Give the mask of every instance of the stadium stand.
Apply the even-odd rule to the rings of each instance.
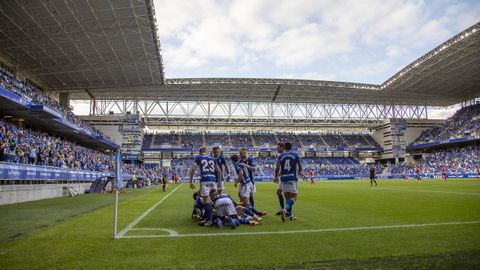
[[[431,129],[425,131],[412,143],[413,145],[418,144],[452,139],[465,137],[473,135],[480,135],[480,104],[474,104],[474,105],[463,107],[452,116],[447,121],[443,126]]]
[[[397,166],[391,166],[390,171],[393,174],[398,174],[413,175],[415,172],[415,168],[418,166],[423,174],[440,174],[444,165],[448,173],[460,173],[465,174],[472,173],[476,173],[478,168],[480,168],[480,145],[472,145],[474,146],[455,147],[447,149],[441,149],[433,150],[426,154],[429,156],[411,161],[406,161]]]
[[[472,172],[476,172],[476,169],[480,167],[480,146],[475,146],[457,147],[450,149],[434,150],[429,156],[421,160],[416,164],[421,167],[424,173],[436,173],[440,172],[442,166],[446,166],[449,172],[459,172],[463,173]]]
[[[320,134],[306,133],[308,134],[303,134],[301,137],[302,142],[305,147],[325,147],[326,145]]]
[[[225,133],[211,133],[207,132],[204,134],[205,140],[205,145],[210,146],[225,146],[230,145],[229,140],[229,134]]]
[[[240,133],[233,136],[231,135],[232,140],[231,140],[233,148],[234,147],[252,147],[254,146],[252,140],[252,138],[250,134]]]
[[[302,162],[305,172],[309,172],[309,175],[315,176],[317,178],[322,178],[330,176],[345,176],[366,177],[368,173],[369,164],[362,164],[357,160],[353,158],[303,158]],[[257,170],[253,176],[258,180],[273,180],[276,161],[276,157],[257,157],[255,159],[257,166]],[[186,157],[188,158],[176,158],[172,159],[172,169],[169,175],[175,173],[184,177],[188,177],[193,160],[193,158]],[[235,172],[234,167],[229,157],[226,157],[227,166],[228,166],[231,172]],[[377,165],[377,172],[381,173],[383,169],[382,165]],[[231,174],[235,177],[235,173]]]
[[[56,101],[43,93],[42,91],[26,82],[21,81],[16,79],[14,75],[10,73],[1,67],[0,68],[0,87],[1,87],[23,97],[35,104],[46,106],[54,110],[60,114],[64,118],[70,122],[78,126],[89,130],[92,134],[101,136],[102,134],[100,131],[90,126],[73,113],[67,108],[61,105]]]
[[[142,144],[142,148],[150,148],[152,146],[153,136],[152,134],[145,134],[143,140]]]
[[[49,166],[59,168],[65,168],[95,171],[109,171],[113,169],[113,162],[111,157],[100,152],[83,147],[75,143],[51,136],[47,133],[19,127],[0,118],[0,138],[1,142],[0,149],[0,161],[15,163]]]
[[[278,138],[278,142],[289,142],[298,147],[300,147],[303,145],[301,139],[300,141],[300,136],[294,133],[288,133],[280,132],[282,133],[277,133],[276,136]]]
[[[241,133],[214,133],[208,132],[200,133],[178,132],[174,133],[145,134],[142,148],[161,148],[162,145],[177,148],[193,147],[197,148],[203,145],[210,146],[218,145],[224,147],[261,147],[274,148],[278,142],[291,142],[294,146],[299,148],[310,147],[321,147],[342,148],[346,147],[353,148],[381,148],[370,135],[362,134],[322,134],[300,133],[274,132],[256,132],[251,134]]]
[[[347,147],[346,141],[343,139],[341,135],[337,134],[325,134],[327,135],[323,135],[323,138],[329,147],[338,147],[340,148]]]
[[[277,140],[276,137],[279,136],[274,133],[270,133],[260,132],[252,135],[253,140],[254,140],[256,148],[257,147],[271,147],[276,145],[277,144]]]
[[[100,172],[107,172],[111,175],[114,169],[114,160],[113,156],[81,146],[76,143],[58,137],[52,136],[45,132],[20,127],[3,119],[0,119],[0,162],[51,168]],[[152,179],[158,177],[158,167],[148,168],[140,164],[124,164],[122,168],[123,174],[128,175],[135,174],[141,177],[148,176]]]
[[[153,135],[153,144],[154,146],[169,145],[177,145],[178,143],[178,135],[177,135],[174,133],[166,133],[168,134],[163,134],[149,135],[150,139]]]
[[[181,133],[179,141],[181,141],[181,143],[180,143],[182,147],[188,147],[197,148],[205,144],[203,137],[201,133],[197,133],[185,132],[183,133]]]

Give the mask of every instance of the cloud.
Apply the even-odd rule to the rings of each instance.
[[[430,108],[428,112],[429,116],[429,119],[445,119],[451,116],[461,108],[461,106],[460,105],[457,105],[449,107],[431,108]]]
[[[279,78],[290,79],[298,79],[315,80],[334,81],[336,80],[336,75],[332,73],[328,73],[310,72],[306,72],[308,73],[296,74],[284,74],[280,76],[279,77]]]
[[[473,1],[434,1],[412,0],[387,1],[375,0],[316,1],[300,0],[293,1],[285,0],[232,0],[228,1],[212,0],[184,1],[168,0],[154,0],[167,77],[176,76],[188,77],[192,73],[210,77],[216,77],[211,72],[221,71],[222,76],[231,71],[227,76],[279,77],[285,74],[336,74],[328,77],[348,81],[358,81],[374,83],[381,83],[401,68],[435,47],[455,34],[476,22],[480,16],[480,6]]]

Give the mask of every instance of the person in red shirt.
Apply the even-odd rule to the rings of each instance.
[[[442,180],[443,182],[447,180],[446,167],[444,164],[441,169],[442,175]]]
[[[415,178],[417,182],[421,182],[422,180],[421,176],[420,175],[420,167],[418,166],[416,166],[415,173],[416,171],[416,175]]]
[[[179,180],[179,178],[177,174],[175,174],[174,173],[173,178],[175,185],[178,184]]]
[[[307,180],[310,176],[310,171],[308,170],[306,170],[305,175],[304,181],[308,181]]]

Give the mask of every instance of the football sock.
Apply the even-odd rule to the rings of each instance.
[[[261,214],[252,206],[248,206],[247,208],[256,215],[257,215]]]
[[[284,198],[283,194],[279,194],[278,197],[281,209],[284,209],[285,205]]]
[[[295,199],[292,198],[288,200],[287,203],[285,210],[288,212],[286,213],[289,213],[291,209],[295,202]]]
[[[250,216],[254,216],[255,214],[248,208],[250,207],[246,207],[245,209],[244,207],[244,213]]]
[[[212,206],[210,204],[206,204],[204,206],[205,214],[205,218],[208,222],[209,221],[212,219],[211,214]]]

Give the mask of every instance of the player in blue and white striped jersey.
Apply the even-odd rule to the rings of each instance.
[[[223,170],[224,168],[227,175],[227,181],[231,180],[230,179],[230,172],[223,154],[220,153],[220,147],[215,145],[212,149],[212,156],[213,158],[220,170],[221,179],[219,181],[217,178],[217,191],[218,193],[222,193],[225,189],[224,183],[225,181]]]
[[[253,187],[253,191],[250,196],[249,201],[250,199],[250,205],[255,208],[254,194],[256,191],[255,181],[254,177],[254,173],[257,169],[257,165],[255,162],[254,158],[248,155],[248,151],[245,147],[241,147],[239,151],[240,157],[240,161],[247,169],[248,175],[251,180],[252,185]]]
[[[237,179],[234,185],[237,187],[240,183],[239,192],[239,197],[241,202],[244,207],[253,212],[253,214],[257,215],[261,217],[267,215],[267,211],[263,211],[259,212],[250,204],[250,198],[254,190],[253,183],[246,164],[241,161],[238,155],[231,155],[231,159],[234,164],[237,175]]]
[[[302,165],[298,154],[293,152],[292,151],[292,144],[287,142],[285,145],[285,152],[278,156],[277,161],[275,172],[275,177],[274,181],[279,184],[279,189],[283,190],[284,195],[287,202],[286,206],[281,212],[281,216],[283,223],[285,220],[285,214],[289,214],[290,220],[295,220],[295,216],[293,214],[293,206],[297,198],[298,190],[298,175],[303,176],[302,169]]]
[[[220,170],[211,156],[207,154],[207,148],[202,146],[199,150],[199,155],[196,156],[190,172],[190,188],[194,189],[193,179],[195,175],[198,166],[200,173],[200,196],[202,197],[202,201],[204,209],[204,213],[205,219],[198,224],[204,226],[212,226],[212,219],[211,212],[212,208],[209,196],[211,192],[216,191],[217,187],[217,183],[218,179],[221,179]]]

